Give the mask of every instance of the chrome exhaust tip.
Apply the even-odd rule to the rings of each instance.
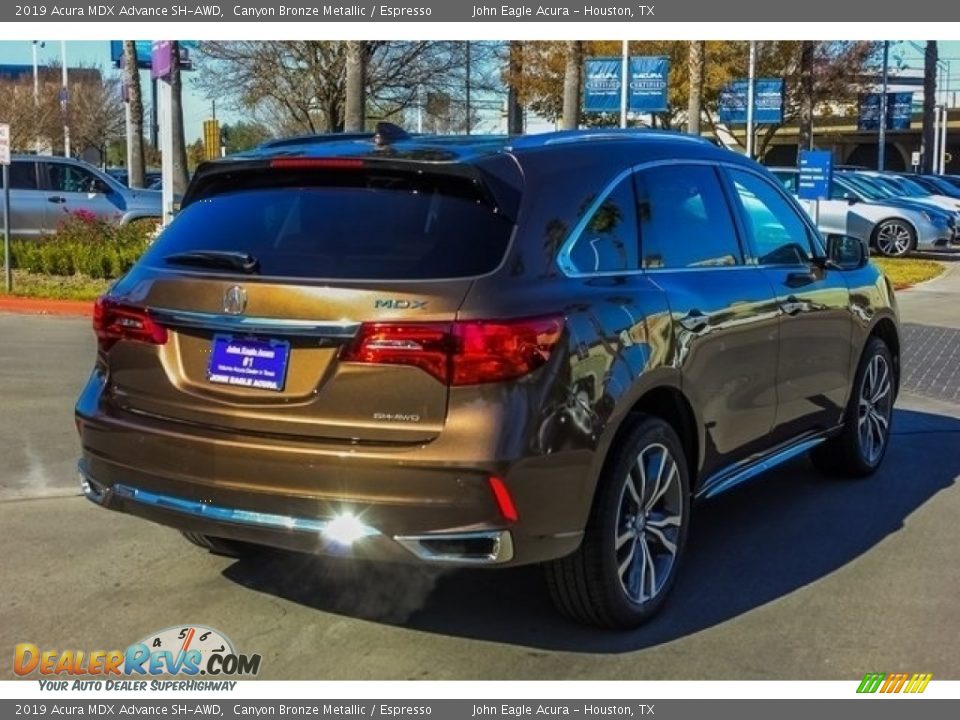
[[[514,551],[510,530],[458,533],[431,534],[416,536],[395,536],[394,540],[421,560],[427,562],[472,565],[484,565],[504,563],[513,559]]]
[[[81,490],[86,498],[98,504],[103,504],[106,494],[106,490],[92,479],[84,470],[79,463],[77,469],[78,480],[80,485]]]

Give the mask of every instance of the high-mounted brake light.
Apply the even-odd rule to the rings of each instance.
[[[270,161],[270,167],[278,169],[359,169],[364,167],[364,160],[356,158],[315,158],[294,157],[290,158],[276,158]]]
[[[529,374],[546,363],[562,334],[563,320],[560,316],[501,321],[460,321],[448,323],[369,323],[363,325],[353,343],[342,353],[341,360],[349,362],[417,366],[451,387],[506,381]]]
[[[105,351],[110,349],[117,341],[124,340],[160,345],[167,343],[168,336],[166,328],[156,323],[144,309],[126,305],[101,297],[95,302],[93,316],[93,326],[100,348]]]

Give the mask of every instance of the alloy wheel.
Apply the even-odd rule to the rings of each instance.
[[[893,221],[889,221],[880,226],[877,234],[876,243],[878,248],[882,254],[889,256],[900,256],[906,254],[910,249],[912,241],[912,236],[909,228],[899,222]]]
[[[858,437],[861,451],[868,464],[874,465],[882,455],[887,441],[892,407],[892,382],[889,364],[883,355],[877,354],[872,357],[863,376],[858,404]]]
[[[618,576],[621,587],[631,601],[640,605],[649,601],[660,593],[673,571],[683,522],[683,493],[678,465],[666,446],[656,443],[643,447],[624,479],[620,494],[614,544]]]

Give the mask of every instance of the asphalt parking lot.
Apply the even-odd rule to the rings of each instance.
[[[960,317],[960,262],[946,278],[900,296],[905,329],[904,386],[894,422],[894,438],[881,473],[861,483],[823,480],[804,459],[696,509],[689,557],[666,612],[644,628],[630,633],[601,632],[572,625],[554,614],[537,569],[434,573],[411,567],[375,567],[269,552],[243,562],[209,555],[187,544],[173,531],[95,507],[78,495],[73,469],[77,450],[71,405],[89,370],[94,346],[88,320],[0,314],[0,538],[0,678],[12,677],[12,645],[28,641],[49,648],[121,648],[155,630],[189,622],[220,628],[241,651],[263,654],[263,679],[854,679],[869,671],[924,671],[942,679],[960,679],[960,559],[960,371],[960,328],[950,319]]]

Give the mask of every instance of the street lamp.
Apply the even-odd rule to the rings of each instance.
[[[39,86],[38,63],[38,48],[45,48],[45,42],[41,41],[32,41],[33,77],[33,95],[35,111],[39,117]],[[42,146],[41,139],[38,134],[35,139],[35,151],[37,155],[41,154]]]

